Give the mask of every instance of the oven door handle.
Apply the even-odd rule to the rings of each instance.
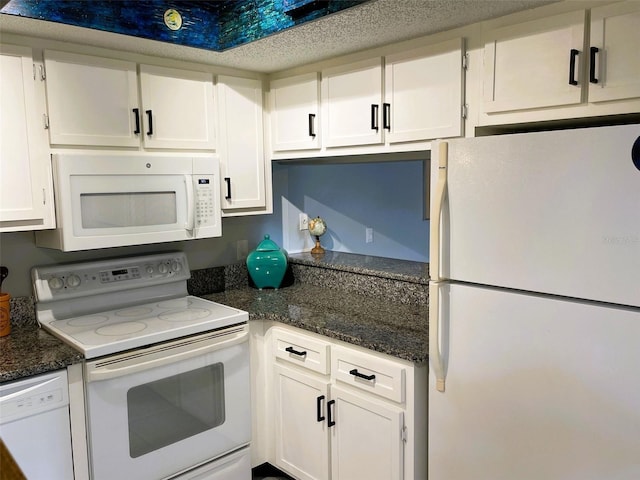
[[[102,364],[98,362],[94,365],[87,365],[86,378],[87,382],[108,380],[152,369],[207,354],[247,341],[249,333],[246,329],[232,333],[226,333],[222,338],[209,341],[203,346],[194,346],[188,343],[180,347],[176,347],[177,352],[171,353],[165,350],[163,355],[158,355],[158,350],[148,354],[151,358],[144,360],[144,354],[138,356],[134,353],[134,358],[124,358],[120,360],[107,361]]]

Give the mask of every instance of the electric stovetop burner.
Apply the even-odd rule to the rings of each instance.
[[[171,252],[166,254],[44,267],[35,267],[32,272],[34,287],[38,301],[36,308],[38,320],[42,327],[78,349],[88,358],[92,358],[221,328],[247,322],[248,313],[187,294],[186,281],[190,276],[186,256],[182,253]]]

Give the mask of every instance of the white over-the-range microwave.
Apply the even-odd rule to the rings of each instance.
[[[67,251],[72,251],[186,240],[222,236],[221,222],[219,160],[213,155],[167,155],[157,154],[121,155],[75,154],[54,154],[52,158],[57,226],[55,230],[44,230],[36,233],[36,245]]]

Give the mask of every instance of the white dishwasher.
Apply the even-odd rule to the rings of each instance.
[[[29,480],[73,480],[73,468],[70,427],[68,385],[66,369],[36,376],[0,385],[0,437],[22,471]]]

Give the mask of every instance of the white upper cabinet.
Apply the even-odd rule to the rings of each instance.
[[[262,101],[263,95],[262,82],[258,80],[226,76],[218,76],[218,85],[220,138],[219,143],[221,178],[221,191],[223,215],[261,213],[270,213],[270,208],[271,182],[265,167],[263,139],[263,118]]]
[[[55,227],[50,158],[47,151],[47,142],[44,127],[44,89],[40,77],[36,78],[36,66],[33,61],[31,48],[18,46],[2,45],[0,51],[0,124],[0,232],[44,229]]]
[[[271,82],[270,107],[273,159],[279,159],[417,151],[429,148],[429,141],[436,138],[462,136],[464,128],[463,115],[465,70],[462,63],[465,57],[462,37],[443,42],[411,48],[395,48],[393,53],[339,65],[333,63],[320,71],[278,79]],[[318,81],[320,85],[320,98],[318,98]]]
[[[334,147],[383,144],[382,125],[382,57],[376,57],[364,61],[327,69],[322,71],[322,123],[323,145],[327,147]]]
[[[140,77],[142,108],[146,125],[144,136],[144,145],[149,148],[198,149],[215,150],[215,121],[213,75],[209,73],[181,70],[145,65],[140,65]]]
[[[47,50],[45,54],[47,97],[49,117],[50,141],[52,145],[71,145],[121,147],[131,147],[215,150],[213,79],[212,74],[144,65],[140,66],[140,89],[142,97],[138,98],[138,78],[135,63],[120,60]]]
[[[50,141],[52,145],[138,146],[140,142],[139,136],[136,132],[136,113],[134,109],[138,110],[136,63],[112,59],[47,50],[45,54],[46,82]]]
[[[383,126],[388,143],[419,141],[437,138],[461,136],[463,132],[463,125],[461,111],[463,100],[463,57],[462,38],[385,57],[385,102],[383,106]]]
[[[589,102],[596,102],[636,98],[640,98],[640,54],[638,50],[640,43],[640,1],[628,1],[595,8],[591,9],[591,19],[589,79],[589,87],[588,98]]]
[[[497,112],[565,105],[581,103],[581,72],[584,68],[586,59],[583,53],[583,43],[586,11],[581,10],[500,28],[488,32],[485,36],[484,65],[484,112]]]
[[[622,114],[634,114],[640,111],[640,56],[637,49],[640,44],[640,2],[632,0],[595,7],[589,10],[576,10],[515,24],[510,24],[487,30],[483,35],[485,44],[484,55],[483,109],[479,123],[487,125],[542,121]]]
[[[318,149],[320,148],[320,120],[319,116],[320,98],[320,82],[318,72],[271,81],[270,86],[270,113],[272,141],[272,150],[276,152],[284,151]]]

